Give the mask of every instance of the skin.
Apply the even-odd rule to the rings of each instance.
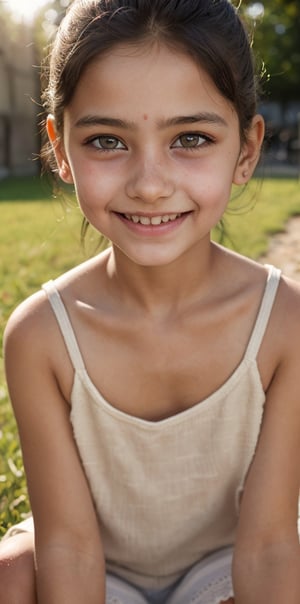
[[[63,138],[56,130],[54,118],[49,117],[48,130],[62,180],[75,185],[80,207],[93,226],[112,240],[112,248],[60,277],[56,282],[71,319],[89,375],[106,400],[125,413],[151,421],[159,421],[200,403],[227,380],[243,357],[261,301],[266,281],[266,268],[210,242],[210,231],[226,210],[232,184],[243,185],[251,176],[257,163],[264,132],[262,117],[254,116],[245,144],[240,143],[238,115],[199,66],[189,57],[159,44],[145,47],[116,47],[109,55],[93,61],[84,72],[70,105],[65,109]],[[6,329],[5,346],[7,379],[19,428],[36,530],[36,578],[39,604],[104,604],[104,563],[101,541],[91,497],[72,436],[69,417],[73,370],[52,312],[42,291],[18,307]],[[233,569],[235,604],[300,604],[299,546],[296,525],[299,482],[300,426],[299,397],[300,286],[282,278],[272,314],[257,360],[267,402],[256,454],[245,485]],[[169,215],[176,219],[153,226],[146,223]],[[32,588],[27,601],[33,604]]]

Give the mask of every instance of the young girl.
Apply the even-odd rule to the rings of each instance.
[[[84,218],[111,241],[111,247],[50,283],[20,306],[11,317],[6,330],[5,347],[7,379],[20,434],[34,521],[12,530],[1,543],[0,603],[45,604],[220,604],[300,604],[300,573],[297,525],[300,443],[300,286],[280,277],[278,270],[255,263],[212,242],[209,234],[225,212],[233,185],[246,185],[257,163],[264,134],[263,118],[256,114],[256,90],[250,44],[235,7],[227,0],[75,0],[61,25],[52,51],[45,107],[48,114],[47,129],[61,180],[74,185]]]

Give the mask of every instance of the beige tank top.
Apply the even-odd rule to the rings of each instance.
[[[265,399],[256,360],[272,308],[280,277],[280,270],[269,267],[265,291],[255,325],[243,359],[231,376],[219,389],[202,402],[176,415],[158,422],[145,421],[122,412],[105,400],[88,375],[66,310],[53,282],[43,285],[57,319],[75,371],[71,400],[71,422],[82,463],[88,480],[98,516],[108,570],[145,588],[161,588],[172,583],[197,561],[210,552],[234,542],[239,510],[239,501],[246,474],[254,454],[260,430]]]

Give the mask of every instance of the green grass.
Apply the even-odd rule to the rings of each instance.
[[[86,256],[80,245],[80,232],[81,216],[74,202],[64,208],[59,201],[51,199],[49,186],[39,179],[24,179],[0,181],[0,284],[0,342],[2,346],[2,333],[8,317],[17,304],[40,287],[42,283],[84,260]],[[242,196],[234,195],[224,220],[225,232],[223,242],[230,247],[252,258],[259,258],[267,248],[270,235],[283,229],[284,224],[291,215],[300,214],[300,186],[298,180],[265,180],[262,185],[258,181],[254,181]],[[4,379],[2,359],[0,357],[0,537],[10,525],[22,519],[29,509],[24,473],[15,422],[11,411]],[[96,245],[97,239],[93,232],[89,250]],[[215,238],[219,238],[220,232],[216,231]]]
[[[300,182],[296,179],[267,179],[263,181],[253,180],[242,195],[233,195],[224,219],[225,235],[224,244],[251,258],[258,259],[268,248],[270,236],[283,230],[286,222],[290,216],[300,214]]]
[[[59,201],[51,199],[49,187],[38,179],[21,179],[14,181],[7,180],[0,183],[0,210],[1,214],[0,229],[0,343],[2,351],[2,336],[7,319],[13,309],[26,297],[40,288],[40,284],[86,259],[80,243],[80,234],[81,216],[74,203],[64,208]],[[15,422],[8,399],[3,372],[3,361],[1,355],[0,362],[0,537],[10,525],[23,518],[28,510],[28,501],[23,468]]]

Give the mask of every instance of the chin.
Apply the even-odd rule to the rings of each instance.
[[[152,250],[147,253],[138,254],[134,252],[132,253],[118,248],[119,253],[121,252],[122,256],[126,258],[130,262],[140,267],[151,268],[161,268],[166,267],[171,264],[175,262],[179,259],[179,255],[159,253],[156,253]]]

